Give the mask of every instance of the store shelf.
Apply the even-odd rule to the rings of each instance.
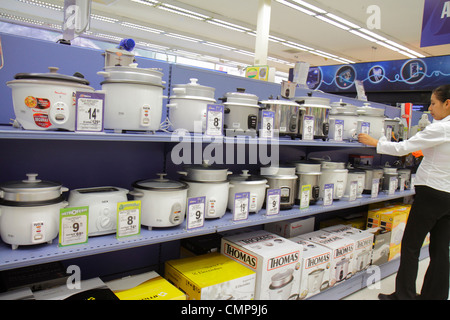
[[[0,242],[0,271],[44,263],[74,258],[149,245],[223,231],[260,225],[273,222],[312,215],[370,204],[376,202],[386,201],[413,195],[415,191],[406,191],[402,192],[396,192],[392,195],[381,193],[376,199],[366,195],[354,201],[343,200],[334,201],[332,206],[325,206],[320,202],[302,210],[297,206],[290,210],[284,210],[274,216],[266,216],[264,209],[256,214],[251,214],[247,220],[235,222],[232,218],[232,214],[228,212],[220,219],[206,220],[203,227],[187,231],[185,222],[180,226],[169,228],[154,228],[150,230],[142,226],[140,236],[121,239],[116,239],[115,235],[109,235],[90,237],[87,244],[59,247],[57,238],[50,244],[42,244],[30,246],[19,246],[17,250],[12,250],[10,245]]]
[[[134,132],[116,133],[112,130],[106,130],[103,132],[79,132],[57,131],[37,131],[25,130],[5,125],[0,125],[0,139],[16,139],[37,140],[92,141],[155,142],[169,142],[176,143],[180,142],[193,143],[215,143],[238,144],[246,144],[250,145],[259,144],[295,146],[341,147],[364,147],[362,143],[345,141],[339,142],[318,140],[318,139],[310,141],[297,139],[292,139],[289,137],[279,137],[279,139],[272,139],[254,138],[246,136],[234,137],[218,136],[216,137],[199,134],[189,133],[185,135],[176,134],[171,132]]]

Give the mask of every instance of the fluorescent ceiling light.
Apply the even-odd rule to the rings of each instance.
[[[413,59],[413,58],[417,58],[418,57],[407,52],[403,51],[402,52],[401,50],[397,52],[403,55]]]
[[[166,36],[183,40],[193,42],[202,42],[202,40],[190,37],[177,34],[167,33]]]
[[[360,28],[359,31],[363,32],[370,36],[382,41],[386,41],[387,39],[375,33],[364,28]]]
[[[376,43],[389,49],[393,51],[397,51],[396,52],[400,51],[399,49],[381,41],[377,41]]]
[[[247,51],[243,50],[236,50],[235,52],[246,55],[253,57],[254,57],[254,53],[252,52]]]
[[[367,35],[355,30],[350,30],[349,32],[358,36],[372,42],[377,42],[377,40]]]
[[[309,50],[295,43],[288,41],[286,42],[281,43],[286,46],[294,48],[300,50],[305,51],[309,51]]]
[[[160,2],[159,1],[149,0],[130,0],[137,3],[145,4],[144,5],[154,6],[158,4],[160,4]]]
[[[206,22],[225,28],[230,29],[235,31],[244,32],[252,31],[253,30],[244,27],[233,24],[221,20],[215,19],[211,19],[213,20],[206,20]]]
[[[63,7],[61,6],[50,3],[40,1],[36,0],[18,0],[18,1],[23,3],[30,4],[38,6],[45,8],[54,10],[59,11],[63,10]]]
[[[309,15],[313,16],[317,14],[316,13],[312,11],[306,9],[284,0],[275,0],[278,2],[289,7],[302,12]]]
[[[295,2],[301,5],[319,13],[323,14],[327,13],[326,11],[322,9],[308,3],[304,1],[300,0],[292,0]]]
[[[278,42],[285,42],[286,40],[281,38],[269,35],[269,41]]]
[[[142,31],[146,31],[147,32],[160,34],[164,32],[164,31],[152,28],[145,26],[135,24],[127,22],[122,22],[121,25],[127,27],[140,30]]]
[[[226,50],[235,50],[237,49],[229,46],[228,46],[216,43],[210,42],[205,42],[202,44],[207,45],[213,47],[214,47]]]
[[[315,17],[323,21],[333,25],[347,31],[351,29],[350,28],[333,20],[332,20],[320,15],[315,16]]]
[[[361,28],[357,25],[351,22],[336,15],[329,13],[328,13],[325,15],[335,20],[352,28],[358,29]]]
[[[119,20],[112,18],[98,15],[94,14],[91,14],[91,18],[95,19],[96,20],[112,23],[117,23]]]
[[[172,8],[165,4],[160,6],[159,6],[156,8],[166,11],[183,16],[187,16],[186,17],[198,20],[202,20],[206,19],[195,14],[177,9]]]

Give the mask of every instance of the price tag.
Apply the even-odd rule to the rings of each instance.
[[[401,177],[398,178],[399,187],[399,191],[402,192],[405,190],[405,179]]]
[[[267,216],[276,215],[280,213],[281,195],[281,189],[270,189],[267,191],[266,204],[266,214]]]
[[[386,125],[386,133],[385,135],[387,139],[387,141],[392,141],[392,126],[388,125],[387,127]]]
[[[389,184],[389,188],[388,193],[389,195],[393,195],[394,194],[396,189],[397,189],[398,184],[398,180],[397,177],[390,177]]]
[[[243,192],[241,193],[235,193],[233,211],[233,221],[239,221],[246,220],[248,219],[249,211],[249,207],[250,193],[248,192]]]
[[[314,116],[309,115],[305,115],[303,121],[303,125],[302,140],[313,140],[314,138]]]
[[[325,184],[324,186],[323,195],[324,193],[323,200],[323,204],[324,206],[328,206],[332,205],[333,202],[334,184]]]
[[[378,197],[379,187],[380,179],[378,178],[376,178],[372,180],[371,199],[372,198],[376,198]]]
[[[97,93],[83,92],[76,92],[76,124],[75,131],[99,132],[103,131],[104,104],[105,98],[105,94],[96,92]]]
[[[187,218],[186,229],[190,230],[202,227],[204,226],[205,216],[205,207],[206,197],[198,197],[194,198],[188,198],[187,214]]]
[[[87,243],[88,239],[88,223],[89,209],[88,205],[83,207],[74,207],[64,208],[60,209],[60,215],[59,238],[59,246],[66,246]]]
[[[334,132],[334,141],[343,141],[344,125],[344,120],[335,119]]]
[[[116,238],[121,238],[140,234],[141,218],[141,200],[137,200],[133,201],[121,202],[117,203],[117,223]]]
[[[370,134],[370,122],[362,122],[361,127],[361,133]]]
[[[355,201],[357,197],[358,181],[351,181],[350,184],[349,197],[349,201]]]
[[[312,189],[311,185],[303,185],[301,186],[300,199],[300,209],[304,209],[309,207],[310,202],[310,198],[311,190]]]
[[[206,135],[213,136],[219,136],[223,135],[223,126],[224,110],[224,106],[222,105],[209,105],[207,106],[206,125]]]
[[[261,137],[264,138],[272,138],[274,137],[274,133],[273,128],[274,130],[274,125],[275,113],[272,111],[262,111],[262,116],[261,133]]]

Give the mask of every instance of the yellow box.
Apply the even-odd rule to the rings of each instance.
[[[381,228],[391,232],[391,246],[400,245],[406,225],[408,216],[408,212],[405,210],[394,210],[396,211],[382,213],[380,217],[381,225],[380,223]]]
[[[249,269],[237,262],[219,253],[211,253],[203,255],[175,260],[167,261],[165,265],[165,278],[187,294],[187,300],[225,300],[229,299],[242,300],[252,300],[254,296],[256,276],[255,272]]]
[[[390,261],[392,260],[400,257],[401,248],[401,244],[393,245],[391,243],[391,245],[389,249],[389,256],[388,260]]]
[[[186,300],[186,295],[154,271],[110,281],[106,283],[106,284],[120,300]]]
[[[367,228],[372,228],[381,227],[381,217],[383,214],[390,213],[394,212],[395,210],[389,207],[385,207],[381,208],[377,208],[371,209],[368,211],[367,220]]]

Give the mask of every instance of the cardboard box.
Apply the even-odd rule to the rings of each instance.
[[[297,299],[299,295],[299,289],[301,273],[300,267],[303,248],[298,244],[280,236],[263,230],[259,230],[250,233],[238,234],[222,238],[221,254],[231,258],[250,269],[256,272],[255,300],[280,300]]]
[[[318,230],[318,231],[298,236],[304,239],[327,247],[332,250],[332,257],[330,269],[330,287],[334,286],[337,283],[347,279],[352,276],[354,261],[354,250],[356,246],[355,241],[351,239],[342,237],[326,231]]]
[[[106,284],[120,300],[186,300],[185,294],[179,290],[156,272],[154,271],[144,273],[106,282]]]
[[[391,246],[400,245],[406,225],[408,216],[408,212],[400,210],[394,210],[393,212],[383,213],[380,218],[380,227],[388,231],[391,231]]]
[[[342,237],[352,239],[355,243],[353,264],[352,273],[354,274],[365,269],[369,266],[371,262],[373,242],[374,240],[374,234],[370,232],[351,227],[347,225],[338,225],[330,227],[321,230],[337,234]]]
[[[372,265],[381,265],[389,261],[391,232],[382,229],[374,234],[374,243],[372,251]]]
[[[314,217],[307,217],[305,218],[288,220],[275,222],[267,224],[263,227],[266,231],[274,233],[281,236],[285,238],[289,238],[294,237],[301,234],[308,233],[314,231],[315,219]]]
[[[331,249],[315,243],[307,241],[298,236],[288,239],[303,246],[303,250],[301,267],[300,290],[299,299],[306,299],[330,287],[330,272],[332,252]]]
[[[233,260],[219,253],[211,253],[203,255],[182,259],[167,261],[165,265],[165,278],[175,285],[179,289],[186,293],[188,300],[226,300],[230,299],[237,300],[254,300],[256,273]]]

